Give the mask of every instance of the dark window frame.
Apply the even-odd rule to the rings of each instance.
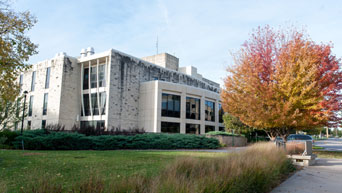
[[[215,102],[209,101],[206,100],[205,103],[205,121],[208,121],[215,122]]]
[[[48,93],[44,93],[43,109],[43,113],[41,114],[46,115],[47,115],[47,111],[48,101]]]
[[[180,118],[181,112],[181,96],[179,95],[164,93],[162,93],[162,105],[161,116],[165,117],[169,117]],[[166,98],[166,102],[165,100]]]
[[[201,115],[201,99],[192,97],[186,97],[186,118],[189,119],[200,120],[201,118],[200,113]],[[198,109],[196,109],[196,105],[198,104]],[[196,112],[191,112],[195,109]],[[195,107],[192,106],[195,105]]]
[[[180,123],[176,122],[161,122],[161,132],[164,133],[180,133]]]
[[[46,72],[45,85],[45,89],[48,89],[50,84],[50,79],[51,67],[47,67],[49,68],[46,68]]]

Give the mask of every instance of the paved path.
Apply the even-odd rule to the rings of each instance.
[[[333,139],[323,140],[319,140],[315,141],[314,145],[323,147],[325,148],[321,151],[342,151],[342,139],[340,138],[331,138]]]
[[[297,172],[292,176],[272,191],[271,193],[332,193],[342,193],[342,159],[317,159],[316,165],[307,167],[302,170]]]

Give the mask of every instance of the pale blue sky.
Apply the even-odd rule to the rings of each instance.
[[[92,45],[97,53],[113,48],[137,57],[149,56],[156,53],[156,38],[159,37],[159,53],[167,52],[180,58],[180,66],[194,65],[198,68],[198,72],[210,79],[222,83],[222,78],[226,75],[225,68],[233,63],[230,53],[238,50],[243,42],[247,39],[249,34],[254,28],[268,24],[275,27],[282,25],[294,25],[300,28],[304,26],[313,40],[317,42],[333,42],[335,47],[333,51],[340,58],[342,54],[342,1],[286,0],[261,1],[255,0],[244,1],[202,0],[119,0],[13,0],[13,7],[18,10],[29,10],[37,17],[38,22],[29,34],[32,40],[39,45],[39,54],[31,58],[30,62],[33,63],[51,58],[58,52],[63,51],[72,56],[78,56],[81,49]]]

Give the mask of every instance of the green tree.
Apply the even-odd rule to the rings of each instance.
[[[231,133],[233,130],[238,133],[240,134],[243,133],[247,133],[251,131],[253,129],[241,122],[239,118],[232,115],[228,113],[225,113],[223,117],[225,127],[227,132]]]
[[[11,9],[7,1],[0,0],[0,75],[0,112],[1,110],[0,122],[1,126],[8,122],[8,118],[15,116],[10,113],[16,112],[15,108],[11,108],[16,106],[16,100],[19,94],[20,90],[19,86],[16,81],[20,73],[32,66],[28,64],[29,57],[37,53],[37,45],[31,42],[31,41],[27,35],[27,31],[31,29],[36,22],[36,18],[27,11],[23,12],[17,12]]]

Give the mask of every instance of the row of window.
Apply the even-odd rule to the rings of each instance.
[[[44,95],[43,104],[43,108],[42,115],[47,115],[48,99],[48,93],[45,93]],[[33,108],[34,97],[32,94],[29,99],[29,105],[28,116],[32,116]]]
[[[42,120],[41,125],[41,129],[45,129],[46,127],[46,120]],[[27,123],[27,129],[30,130],[32,126],[30,125],[32,125],[30,120],[28,120]],[[16,128],[15,130],[17,130],[17,125]]]
[[[161,122],[161,132],[166,133],[180,133],[180,123],[170,122]],[[202,134],[200,131],[200,125],[198,124],[186,124],[186,128],[185,133],[190,134]],[[215,131],[215,126],[205,125],[205,133],[212,131]],[[219,127],[219,131],[223,131],[225,130],[224,127]]]
[[[50,84],[50,78],[51,68],[49,67],[47,68],[46,69],[45,85],[45,89],[48,89]],[[36,76],[36,71],[33,71],[31,77],[31,91],[34,91],[35,90]],[[19,78],[20,91],[22,89],[23,81],[23,74],[21,74]]]
[[[162,116],[180,118],[181,104],[181,96],[177,95],[162,93],[162,110],[161,112]],[[200,108],[201,100],[197,98],[187,97],[186,98],[186,117],[187,119],[191,119],[200,120],[201,109]],[[215,102],[209,101],[205,101],[205,120],[215,122]],[[224,113],[221,104],[219,104],[219,122],[223,123],[223,118],[222,118]]]
[[[106,101],[106,92],[100,92],[98,96],[97,93],[85,94],[83,94],[83,101],[84,107],[84,111],[83,113],[83,108],[81,108],[81,116],[101,115],[105,115]]]
[[[104,87],[106,86],[105,73],[105,66],[104,64],[98,66],[98,73],[97,70],[97,66],[95,66],[88,68],[84,68],[83,73],[83,90],[88,90],[86,89],[93,88],[97,88],[97,83],[99,86],[100,87]],[[89,86],[89,81],[90,83],[90,88]],[[90,68],[90,72],[89,70]]]

